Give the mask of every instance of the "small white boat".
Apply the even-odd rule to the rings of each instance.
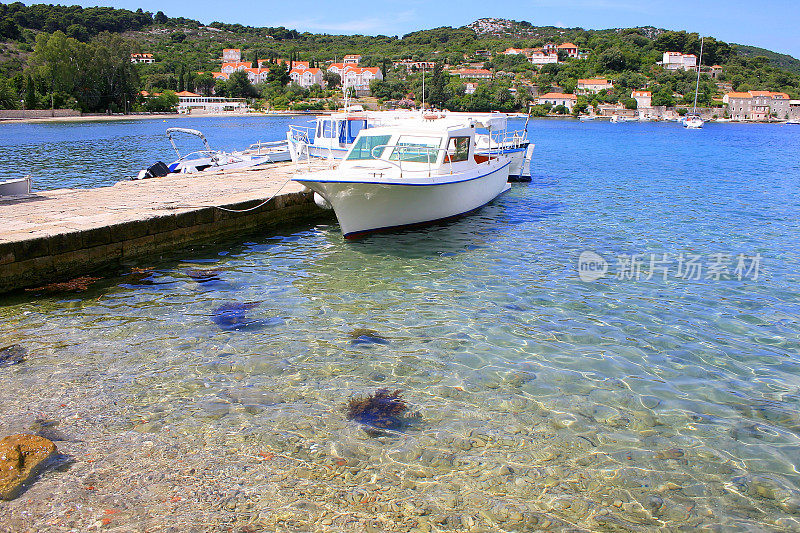
[[[704,121],[697,115],[692,115],[686,117],[683,121],[684,127],[688,129],[699,129],[703,127]]]
[[[693,111],[684,118],[683,122],[683,126],[688,129],[702,129],[704,122],[697,112],[697,104],[699,88],[700,72],[702,63],[703,49],[703,38],[701,38],[701,46],[699,58],[697,65],[697,73],[695,93],[694,98]]]
[[[511,161],[509,156],[499,153],[484,155],[476,153],[475,121],[464,121],[459,126],[443,121],[425,124],[413,123],[364,129],[337,168],[304,174],[292,179],[315,191],[315,202],[324,207],[333,208],[345,239],[376,231],[387,230],[446,219],[468,213],[486,204],[511,187],[507,183]]]
[[[584,116],[580,116],[579,120],[582,122],[591,121],[595,120],[596,117],[593,115],[582,115]]]
[[[0,181],[0,197],[5,196],[14,196],[30,194],[32,185],[32,180],[30,176],[25,176],[27,177]]]
[[[229,152],[212,150],[205,136],[200,131],[186,128],[168,128],[166,132],[168,139],[179,158],[168,165],[160,161],[145,170],[140,171],[136,179],[141,179],[166,176],[171,173],[195,173],[207,170],[229,170],[246,168],[274,162],[289,161],[291,157],[287,141],[263,142],[256,142],[243,151]],[[194,151],[182,156],[172,136],[177,133],[192,135],[201,139],[206,150]]]
[[[353,144],[359,132],[364,129],[398,124],[421,123],[440,121],[446,121],[450,123],[472,119],[487,126],[488,133],[476,133],[477,153],[486,154],[499,151],[511,157],[511,168],[509,176],[512,181],[530,181],[530,167],[535,145],[529,142],[527,130],[527,120],[523,129],[515,131],[508,131],[506,114],[497,112],[487,113],[467,113],[429,110],[421,111],[391,111],[365,112],[361,106],[350,106],[343,112],[317,118],[313,127],[290,126],[287,136],[292,161],[296,162],[305,161],[312,158],[322,158],[332,160],[342,159]]]

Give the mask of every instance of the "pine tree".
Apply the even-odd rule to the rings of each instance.
[[[26,82],[26,95],[24,100],[24,104],[26,109],[35,109],[37,104],[36,93],[34,83],[32,78],[30,74],[28,74]]]

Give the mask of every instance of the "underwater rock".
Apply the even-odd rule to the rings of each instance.
[[[382,337],[374,330],[363,328],[356,328],[348,335],[350,336],[352,345],[367,345],[380,344],[384,345],[389,344],[388,340]]]
[[[383,430],[398,430],[403,427],[405,421],[402,416],[407,409],[407,405],[402,397],[401,390],[390,391],[386,389],[378,389],[372,394],[365,397],[352,398],[349,402],[347,418],[356,421],[365,426],[365,431],[372,436],[380,435]]]
[[[34,288],[25,288],[27,292],[49,293],[72,292],[81,292],[85,291],[93,284],[101,279],[100,277],[82,276],[65,282],[58,282],[49,284]]]
[[[192,269],[185,272],[188,277],[201,284],[206,283],[212,282],[221,281],[220,275],[222,271],[214,269]]]
[[[146,268],[140,268],[134,267],[125,278],[125,283],[131,285],[153,285],[155,284],[152,278],[155,273],[154,269]]]
[[[9,500],[17,496],[23,484],[39,473],[44,462],[51,458],[56,452],[56,446],[49,440],[40,436],[19,434],[19,435],[8,436],[0,440],[0,499]]]
[[[284,320],[279,317],[274,317],[267,319],[252,319],[247,316],[248,311],[259,306],[261,302],[250,302],[238,303],[234,302],[221,305],[213,311],[212,321],[223,330],[229,331],[252,330],[283,324]]]
[[[18,344],[14,344],[6,347],[0,348],[0,367],[5,367],[14,365],[22,362],[26,359],[27,351],[25,348]]]

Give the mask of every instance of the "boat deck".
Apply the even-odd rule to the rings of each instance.
[[[277,163],[253,169],[182,175],[136,181],[122,181],[112,186],[90,189],[69,189],[41,191],[19,197],[0,197],[0,293],[16,289],[80,276],[95,271],[117,267],[124,261],[169,251],[195,242],[212,242],[217,239],[321,219],[329,216],[314,204],[312,195],[290,179],[298,172],[308,170],[308,165],[296,166],[291,163]]]

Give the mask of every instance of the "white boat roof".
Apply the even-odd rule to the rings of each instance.
[[[383,125],[362,130],[358,136],[394,135],[409,135],[428,136],[432,135],[443,136],[461,133],[469,133],[472,129],[470,124],[463,121],[454,122],[442,121],[431,122],[415,121],[400,121],[396,123]]]
[[[427,123],[444,122],[451,124],[472,125],[476,127],[497,130],[503,130],[507,128],[507,114],[498,112],[479,113],[439,111],[431,110],[418,111],[404,110],[388,111],[368,112],[368,117],[373,123],[387,125],[410,121]]]

